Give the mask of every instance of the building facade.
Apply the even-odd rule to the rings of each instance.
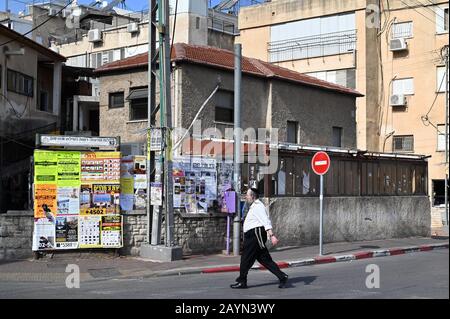
[[[59,130],[61,125],[61,101],[62,69],[65,58],[28,38],[0,24],[0,140],[0,171],[1,181],[0,198],[1,202],[0,209],[1,213],[10,208],[23,209],[28,206],[28,175],[33,147],[35,143],[35,134],[42,132],[54,132]]]
[[[323,79],[354,88],[365,95],[357,101],[357,144],[359,149],[374,151],[424,154],[430,156],[428,186],[434,208],[442,206],[444,197],[444,183],[446,171],[444,154],[445,142],[445,72],[443,50],[448,44],[448,1],[425,1],[394,0],[386,1],[357,0],[307,1],[275,0],[270,2],[241,9],[239,17],[240,35],[236,41],[242,43],[244,54]]]
[[[362,96],[359,92],[257,60],[243,57],[243,73],[241,117],[243,131],[250,128],[279,129],[278,138],[279,142],[310,144],[351,148],[356,148],[355,111],[356,99]],[[207,129],[216,129],[224,136],[226,128],[233,128],[234,114],[234,52],[210,47],[176,43],[172,52],[172,87],[173,127],[188,128],[203,103],[219,84],[219,89],[197,118],[201,121],[202,132]],[[97,69],[96,73],[100,80],[100,134],[105,136],[120,135],[123,143],[146,143],[147,111],[147,53],[138,56],[105,65]]]

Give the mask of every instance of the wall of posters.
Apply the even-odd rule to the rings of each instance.
[[[208,209],[214,206],[217,199],[217,181],[216,160],[210,158],[188,157],[180,157],[173,160],[173,182],[174,204],[174,208],[185,208],[186,212],[191,213],[207,213]]]
[[[44,151],[36,150],[34,160],[35,164],[34,203],[35,226],[33,236],[33,250],[75,249],[80,248],[122,247],[122,220],[120,214],[121,173],[120,160],[120,152],[89,152],[67,151]],[[134,196],[134,185],[133,174],[129,174],[130,180],[125,179],[122,185],[128,196]],[[102,220],[106,222],[102,230]],[[134,174],[134,161],[131,166]],[[105,238],[102,243],[102,233]]]
[[[56,247],[54,248],[61,249],[73,249],[78,248],[78,216],[58,216],[56,219],[56,228],[55,232],[56,238]]]

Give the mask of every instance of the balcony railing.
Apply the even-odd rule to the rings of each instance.
[[[226,33],[231,35],[235,35],[239,34],[239,30],[237,26],[237,24],[235,24],[229,21],[215,17],[208,16],[208,28],[219,32]]]
[[[348,30],[337,32],[329,33],[313,36],[304,37],[285,40],[269,42],[268,44],[269,62],[276,62],[294,60],[346,53],[354,51],[356,47],[356,30]]]

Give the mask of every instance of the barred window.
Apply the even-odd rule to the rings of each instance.
[[[394,136],[393,141],[393,151],[396,152],[413,152],[414,150],[414,139],[413,135],[409,135],[407,136]]]

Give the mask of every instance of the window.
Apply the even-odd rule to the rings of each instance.
[[[392,39],[399,38],[411,38],[413,35],[413,23],[411,22],[403,22],[401,23],[394,23],[392,27]]]
[[[200,18],[198,17],[196,17],[196,29],[199,29],[200,27]]]
[[[215,121],[221,122],[232,123],[234,122],[234,92],[222,90],[218,90],[215,95]]]
[[[109,108],[119,108],[124,106],[124,91],[120,92],[109,93]]]
[[[148,118],[147,113],[148,107],[147,98],[141,98],[139,99],[132,99],[130,102],[130,120],[143,120]]]
[[[332,140],[332,146],[341,147],[342,145],[342,127],[333,127],[332,130],[332,135],[333,133]]]
[[[297,144],[298,142],[298,122],[294,121],[287,121],[287,142],[289,143],[293,143]]]
[[[356,47],[356,25],[355,12],[326,16],[278,24],[270,27],[270,42],[268,48],[269,58],[269,62],[274,62],[285,61],[346,53],[353,52]]]
[[[48,112],[52,112],[52,110],[50,107],[49,99],[49,95],[47,91],[40,91],[39,102],[39,110]]]
[[[413,152],[414,148],[414,139],[413,135],[409,135],[407,136],[394,136],[393,141],[393,151],[396,152]]]
[[[7,76],[7,86],[8,90],[16,93],[19,94],[31,97],[33,97],[34,92],[33,91],[33,84],[34,82],[32,77],[26,75],[19,72],[8,69]]]
[[[441,125],[437,125],[437,151],[445,151],[446,142],[445,135],[445,124],[439,124]]]
[[[436,10],[436,31],[438,34],[443,33],[447,33],[449,29],[449,8],[447,7],[437,7]]]
[[[394,80],[392,84],[392,94],[397,94],[410,95],[414,94],[414,87],[413,78],[409,78],[405,79],[402,79]]]
[[[334,70],[324,71],[318,72],[306,73],[307,75],[312,76],[319,79],[343,86],[354,89],[356,87],[355,78],[355,69],[343,69],[341,70]]]
[[[437,79],[436,80],[436,92],[445,92],[445,79],[446,77],[445,66],[438,66],[436,70]]]

